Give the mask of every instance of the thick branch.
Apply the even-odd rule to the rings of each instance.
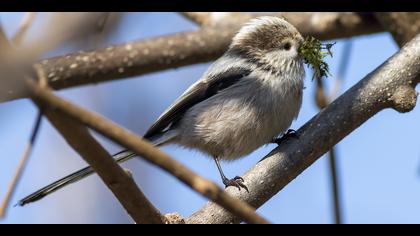
[[[33,97],[39,101],[64,113],[88,126],[123,146],[131,150],[141,157],[154,164],[173,175],[190,187],[199,193],[225,208],[241,219],[249,223],[267,223],[269,222],[256,213],[254,208],[243,202],[230,196],[226,193],[214,183],[208,180],[203,178],[152,145],[137,136],[113,123],[91,112],[85,110],[75,105],[56,96],[50,91],[40,87],[32,81],[28,81],[28,85]],[[80,135],[86,136],[85,130],[78,130],[72,131],[75,127],[68,128],[69,124],[63,123],[64,124],[56,127],[66,131],[65,135],[72,135],[68,142],[85,157],[90,157],[89,159],[93,168],[98,168],[99,164],[104,168],[111,164],[116,165],[116,163],[108,160],[109,154],[104,150],[100,150],[100,146],[94,140],[88,141],[80,141]],[[107,159],[108,163],[102,163],[91,161],[98,156],[102,155],[104,160]],[[98,173],[105,173],[98,170]],[[76,132],[76,134],[71,133]]]
[[[392,35],[400,47],[402,46],[410,40],[420,32],[420,12],[379,12],[374,14],[385,30],[388,30]]]
[[[226,24],[222,26],[206,27],[193,32],[186,32],[128,43],[88,52],[81,52],[53,58],[40,62],[47,74],[50,86],[55,89],[59,89],[125,78],[193,64],[211,61],[222,55],[227,48],[234,34],[243,22],[235,20],[233,25]],[[383,30],[373,16],[368,14],[344,13],[284,13],[283,15],[305,35],[313,35],[318,38],[323,39],[341,38],[379,32]]]
[[[159,224],[166,223],[166,219],[159,212],[146,197],[138,187],[132,178],[117,164],[109,153],[94,139],[85,126],[58,110],[54,109],[48,104],[44,103],[40,100],[35,99],[36,103],[45,111],[45,115],[66,140],[72,148],[74,148],[83,158],[98,174],[107,186],[113,193],[136,223],[149,224]]]
[[[416,103],[417,93],[414,89],[419,82],[420,78],[420,35],[418,35],[393,56],[359,82],[319,113],[298,130],[299,140],[290,140],[275,149],[243,176],[246,180],[250,193],[242,193],[234,189],[228,189],[228,193],[244,201],[257,208],[266,202],[332,147],[358,127],[378,112],[386,108],[392,108],[400,112],[407,112],[413,109]],[[187,223],[227,223],[238,222],[235,217],[212,203],[208,203],[199,211],[187,219]]]

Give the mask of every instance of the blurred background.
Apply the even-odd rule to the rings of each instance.
[[[409,113],[400,114],[392,110],[386,110],[376,115],[340,142],[336,149],[343,223],[420,223],[420,145],[418,141],[420,109],[416,108]],[[64,90],[58,94],[84,107],[97,112],[141,136],[160,114],[191,84],[196,81],[210,64],[200,64],[161,72],[139,77]],[[95,175],[61,190],[35,203],[22,207],[9,208],[7,217],[1,223],[133,223],[128,215],[99,178]],[[328,158],[322,157],[257,211],[274,223],[333,223],[334,219]],[[13,203],[44,186],[86,165],[82,159],[71,149],[47,121],[43,120],[41,132],[19,185],[12,199]],[[199,27],[176,13],[125,13],[116,17],[111,30],[103,32],[79,44],[67,45],[46,53],[45,58],[81,50],[87,50],[130,41],[183,31],[191,31]],[[399,49],[389,33],[380,33],[336,41],[332,50],[334,57],[327,60],[332,76],[324,82],[329,88],[339,72],[339,65],[345,51],[350,52],[346,71],[343,77],[342,91],[346,90],[383,62]],[[164,213],[178,212],[186,218],[205,204],[206,200],[169,175],[140,159],[134,159],[122,165],[131,170],[137,183],[153,203]],[[2,199],[29,137],[37,110],[27,98],[0,104],[0,200]],[[203,176],[221,184],[217,170],[212,160],[198,152],[188,150],[175,146],[167,146],[162,149],[179,161]],[[312,73],[307,69],[303,105],[298,119],[290,127],[296,130],[319,111],[314,100],[315,82],[311,81]],[[241,160],[222,164],[227,175],[231,177],[242,174],[273,149],[276,145],[267,145]],[[8,36],[12,36],[16,30],[24,13],[0,13],[0,20]],[[40,13],[28,33],[27,41],[46,31],[43,21],[49,13]],[[112,153],[120,151],[120,147],[97,135],[106,148]]]

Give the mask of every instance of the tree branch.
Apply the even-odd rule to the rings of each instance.
[[[7,210],[7,208],[19,182],[26,166],[26,164],[31,154],[36,140],[39,132],[42,119],[42,113],[43,112],[39,111],[38,112],[34,125],[33,129],[31,133],[29,141],[25,148],[22,156],[20,159],[18,166],[12,179],[10,183],[7,191],[2,203],[1,202],[0,209],[0,219],[4,218],[6,214]]]
[[[181,12],[180,14],[186,18],[200,25],[208,25],[211,20],[211,12]]]
[[[235,24],[221,26],[207,27],[191,32],[185,32],[127,43],[93,51],[76,53],[44,60],[40,62],[47,74],[50,86],[55,89],[61,89],[78,86],[142,75],[163,70],[194,64],[207,62],[216,59],[224,53],[230,43],[233,36],[243,22],[234,20]],[[377,23],[376,18],[369,14],[345,13],[284,13],[283,15],[305,35],[313,35],[320,39],[327,39],[340,38],[373,33],[382,31],[382,27]]]
[[[375,114],[386,108],[392,108],[400,112],[409,112],[416,106],[417,93],[414,88],[420,82],[420,34],[405,45],[401,50],[364,78],[320,112],[297,131],[299,140],[289,140],[275,149],[243,176],[247,181],[247,185],[250,191],[249,195],[233,189],[228,189],[228,193],[244,201],[257,208],[266,202],[332,147]],[[212,203],[207,203],[203,208],[186,220],[187,223],[227,223],[238,222],[237,218]]]
[[[25,37],[25,36],[28,31],[28,30],[32,24],[34,19],[36,15],[36,12],[26,12],[21,21],[17,31],[11,40],[14,44],[19,46],[22,42]]]
[[[230,25],[234,24],[239,25],[256,16],[251,14],[242,12],[181,12],[180,14],[190,20],[201,26],[211,26]]]
[[[34,100],[39,107],[44,110],[44,113],[49,120],[62,135],[71,147],[77,151],[89,165],[93,168],[108,187],[113,193],[136,223],[149,224],[159,224],[166,223],[166,219],[159,212],[146,197],[138,187],[132,178],[117,164],[109,153],[92,137],[87,128],[67,115],[56,109],[52,109],[50,105],[35,97]]]
[[[28,80],[28,86],[33,98],[40,102],[47,104],[57,110],[88,126],[123,146],[131,150],[141,157],[154,164],[173,175],[190,187],[199,193],[225,208],[239,218],[249,223],[267,223],[269,222],[256,213],[254,208],[239,200],[231,197],[214,183],[198,175],[180,163],[174,160],[166,154],[147,142],[137,136],[113,123],[93,113],[76,106],[71,103],[56,96],[50,91],[42,88],[32,81]],[[87,140],[81,142],[80,135],[87,136],[85,131],[75,127],[69,128],[68,122],[55,126],[67,136],[71,136],[66,140],[88,160],[93,168],[99,168],[99,165],[103,165],[104,171],[107,166],[115,163],[109,160],[109,155],[96,144],[94,140],[90,140],[88,145]],[[97,157],[102,155],[102,159],[107,160],[108,163],[96,161],[92,160]],[[111,169],[105,172],[98,169],[98,173],[102,173],[102,177],[106,177],[105,173],[112,173]],[[53,123],[58,121],[51,120]]]
[[[401,47],[407,42],[420,32],[420,12],[379,12],[374,14],[385,30],[389,31],[399,46]]]

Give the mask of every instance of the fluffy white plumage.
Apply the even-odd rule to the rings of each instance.
[[[298,48],[304,40],[296,29],[285,20],[275,17],[261,17],[252,20],[240,29],[233,39],[228,51],[220,58],[212,64],[203,77],[186,90],[157,120],[148,131],[144,137],[156,145],[163,145],[169,143],[174,143],[187,147],[197,149],[215,158],[217,166],[222,177],[223,183],[227,186],[234,186],[247,189],[242,178],[236,177],[230,180],[224,176],[218,159],[232,160],[245,156],[259,147],[269,142],[289,128],[292,122],[297,116],[301,107],[303,86],[304,70],[302,61],[298,53]],[[37,200],[67,185],[94,173],[92,168],[88,167],[61,179],[49,185],[21,200],[19,204],[23,205]],[[116,162],[123,162],[135,156],[131,151],[124,151],[114,155]]]
[[[228,87],[221,90],[209,97],[189,107],[183,114],[181,119],[175,123],[171,123],[170,131],[163,134],[158,134],[160,142],[167,143],[175,143],[187,147],[197,149],[214,157],[227,160],[237,159],[248,154],[271,140],[289,128],[293,120],[298,114],[301,106],[304,74],[303,64],[297,50],[302,38],[296,29],[283,19],[275,17],[261,17],[250,21],[236,34],[228,51],[209,68],[202,78],[190,87],[161,117],[173,112],[172,108],[194,94],[201,93],[206,84],[222,81],[231,70],[240,71],[250,71],[250,73]],[[267,46],[266,42],[254,42],[262,39],[282,42],[286,40],[290,45],[289,49]],[[267,38],[271,33],[271,39]]]

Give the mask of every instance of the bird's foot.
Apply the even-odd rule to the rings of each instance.
[[[273,138],[272,143],[275,143],[279,145],[283,142],[288,138],[292,138],[297,139],[300,137],[298,136],[296,131],[292,129],[289,129],[287,132],[280,137]]]
[[[226,179],[228,178],[223,179],[223,184],[224,182],[225,188],[226,188],[230,186],[233,186],[238,188],[238,190],[242,190],[240,189],[243,188],[249,193],[249,191],[247,187],[244,183],[244,179],[241,177],[237,176],[232,179]]]

